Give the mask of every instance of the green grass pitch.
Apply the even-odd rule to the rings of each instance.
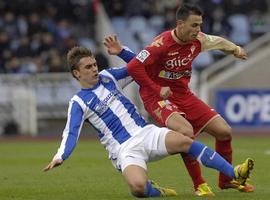
[[[49,172],[42,172],[42,170],[52,158],[58,147],[60,141],[9,141],[0,139],[0,200],[7,200],[87,200],[118,200],[135,199],[130,196],[126,185],[121,175],[113,167],[107,157],[107,153],[97,140],[80,140],[72,156],[61,166]],[[255,167],[251,177],[256,189],[254,193],[245,194],[234,190],[221,190],[216,186],[218,173],[214,170],[203,167],[203,174],[217,196],[210,199],[227,200],[235,199],[238,200],[269,200],[270,196],[270,141],[270,137],[235,137],[233,142],[234,152],[234,165],[243,161],[248,157],[254,158],[255,162]],[[163,186],[169,186],[177,190],[180,196],[166,199],[199,199],[194,196],[191,181],[182,162],[177,154],[171,157],[155,162],[149,164],[149,176]],[[212,147],[214,142],[211,138],[200,138],[198,139]]]

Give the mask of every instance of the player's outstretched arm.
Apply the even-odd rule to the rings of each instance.
[[[202,51],[215,50],[220,50],[227,54],[231,54],[238,58],[245,60],[247,59],[247,54],[243,48],[224,38],[219,36],[212,35],[208,35],[201,32],[198,36],[198,40],[201,42],[202,46]]]
[[[55,159],[57,160],[53,160],[42,170],[45,172],[51,170],[51,169],[60,165],[64,162],[63,161],[62,159]]]
[[[121,52],[123,48],[116,35],[112,35],[114,36],[109,36],[104,39],[103,43],[107,48],[107,52],[111,55],[117,55]]]

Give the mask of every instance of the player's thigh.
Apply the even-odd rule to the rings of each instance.
[[[222,140],[226,140],[231,138],[232,132],[231,128],[228,124],[221,116],[218,116],[216,117],[208,123],[204,129],[204,131],[218,139]]]
[[[193,128],[194,134],[195,135],[199,134],[212,119],[218,115],[218,114],[215,110],[210,107],[197,97],[193,95],[192,95],[188,97],[187,98],[185,102],[179,102],[175,101],[174,103],[186,114],[185,119],[191,124]]]
[[[165,140],[165,145],[168,153],[170,154],[174,154],[182,152],[187,153],[193,141],[192,139],[188,137],[178,133],[178,132],[173,131],[169,131],[166,135]]]
[[[194,134],[192,125],[179,113],[175,113],[177,112],[173,113],[168,117],[166,124],[167,127],[171,129],[189,137],[193,137]]]
[[[191,124],[183,117],[186,114],[180,110],[179,109],[175,104],[168,100],[160,100],[162,101],[156,100],[158,101],[153,101],[150,103],[146,104],[146,109],[153,118],[159,125],[168,127],[169,128],[176,131],[180,132],[185,135],[192,137],[193,135],[193,129]]]
[[[137,165],[132,164],[134,165],[129,165],[123,170],[122,174],[125,180],[132,192],[138,193],[143,192],[146,186],[146,183],[148,179],[146,170],[143,168]]]
[[[172,103],[168,100],[166,100],[152,99],[154,100],[150,102],[146,104],[145,103],[145,108],[147,111],[156,122],[161,126],[167,126],[166,123],[168,119],[173,113],[177,113],[184,114],[179,110],[177,106]]]

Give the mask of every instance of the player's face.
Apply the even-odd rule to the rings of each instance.
[[[202,16],[196,15],[191,15],[184,21],[177,22],[177,27],[179,34],[180,32],[179,38],[180,36],[182,40],[187,41],[191,40],[196,39],[196,38],[198,34],[201,30],[202,20]]]
[[[98,74],[98,69],[96,61],[94,57],[84,57],[82,58],[81,58],[78,65],[79,65],[79,69],[78,70],[74,70],[74,75],[76,76],[80,83],[83,88],[90,88],[97,84],[98,82],[99,75]]]

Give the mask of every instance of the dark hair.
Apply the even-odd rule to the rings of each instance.
[[[78,64],[81,58],[88,57],[93,57],[91,50],[81,46],[76,46],[74,47],[68,51],[67,56],[67,62],[69,69],[72,74],[73,77],[76,78],[73,73],[73,70],[78,69],[80,69],[79,68]]]
[[[193,4],[187,3],[182,4],[177,10],[176,13],[176,20],[181,20],[185,21],[189,16],[193,14],[193,15],[197,15],[201,16],[203,15],[203,11],[202,10],[199,6]]]

